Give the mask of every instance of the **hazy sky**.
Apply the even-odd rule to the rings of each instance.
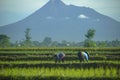
[[[0,26],[12,23],[22,19],[26,17],[34,12],[40,8],[50,0],[0,0]],[[70,4],[78,6],[84,6],[92,8],[101,13],[108,16],[113,18],[120,22],[120,0],[61,0],[68,5]]]

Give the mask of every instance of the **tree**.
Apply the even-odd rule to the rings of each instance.
[[[62,40],[61,45],[62,46],[70,46],[70,42],[65,41],[67,40]]]
[[[45,37],[42,43],[44,46],[50,46],[52,42],[52,41],[51,37]]]
[[[24,46],[31,46],[32,44],[30,34],[30,30],[32,29],[28,28],[25,30],[25,37]]]
[[[51,46],[57,47],[58,46],[59,46],[60,43],[57,41],[53,41]]]
[[[95,34],[95,30],[93,29],[89,29],[87,32],[87,34],[85,34],[86,39],[87,38],[84,42],[84,46],[87,47],[96,47],[96,43],[91,39],[93,38]]]
[[[9,39],[10,39],[7,35],[1,34],[0,37],[0,47],[9,47],[10,46],[10,42]]]
[[[107,47],[107,45],[106,41],[96,41],[97,47]]]
[[[40,42],[38,41],[33,41],[33,45],[37,47],[41,46],[40,45]]]
[[[84,36],[90,40],[94,37],[95,33],[95,30],[93,29],[89,29],[87,32],[87,34],[84,34],[86,35]]]

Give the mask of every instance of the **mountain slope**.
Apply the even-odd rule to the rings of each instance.
[[[49,36],[53,38],[55,40],[60,40],[77,41],[83,40],[85,39],[84,35],[86,34],[88,29],[92,28],[96,30],[95,40],[105,40],[120,39],[120,32],[119,34],[120,26],[120,22],[118,22],[107,16],[101,14],[90,8],[84,7],[79,7],[72,5],[68,5],[64,4],[61,0],[50,0],[49,2],[37,11],[33,13],[33,14],[22,20],[12,24],[0,27],[0,34],[6,34],[10,36],[12,41],[24,39],[24,32],[26,28],[30,28],[31,30],[31,36],[33,40],[40,40],[47,36]]]

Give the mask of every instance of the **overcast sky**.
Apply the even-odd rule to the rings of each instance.
[[[13,23],[24,18],[28,16],[40,8],[50,0],[0,0],[0,26],[5,25],[12,23]],[[110,17],[111,17],[120,22],[120,0],[62,0],[65,4],[70,5],[70,4],[78,6],[84,6],[92,8],[101,13]]]

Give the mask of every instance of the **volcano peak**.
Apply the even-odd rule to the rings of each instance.
[[[61,0],[50,0],[50,2],[56,4],[63,3]]]

